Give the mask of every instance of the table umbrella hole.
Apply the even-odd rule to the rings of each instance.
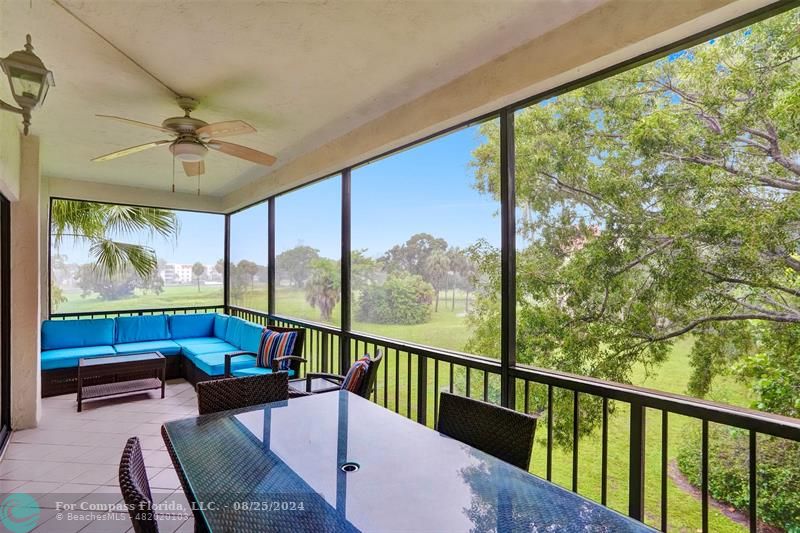
[[[359,470],[360,466],[358,463],[352,462],[346,462],[341,465],[340,468],[343,472],[347,473],[351,473],[356,471]]]

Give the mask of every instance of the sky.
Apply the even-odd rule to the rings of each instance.
[[[465,247],[482,238],[499,247],[500,236],[499,203],[473,189],[473,171],[469,165],[473,150],[484,141],[477,126],[471,126],[352,170],[352,249],[366,249],[369,255],[377,257],[396,244],[402,243],[415,233],[426,232],[446,239],[451,245]],[[341,177],[337,175],[283,195],[276,198],[276,254],[300,244],[316,247],[324,257],[340,258]],[[181,230],[176,242],[139,236],[122,239],[131,242],[145,243],[153,247],[160,258],[168,262],[212,264],[223,257],[224,235],[224,218],[220,215],[177,211]],[[265,265],[267,254],[267,206],[265,202],[233,215],[231,221],[231,258],[235,263],[245,258]],[[72,264],[89,262],[88,245],[65,240],[59,250]]]

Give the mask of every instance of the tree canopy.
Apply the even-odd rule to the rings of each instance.
[[[795,365],[800,318],[800,112],[800,14],[795,10],[682,52],[545,101],[518,112],[515,117],[518,224],[518,361],[625,382],[636,364],[653,365],[663,361],[676,338],[693,335],[691,392],[704,394],[715,374],[731,368],[734,361],[762,354],[761,363],[742,366],[751,375],[771,373],[769,359]],[[475,186],[482,192],[499,196],[497,121],[481,126],[487,141],[474,151]],[[484,290],[471,317],[481,335],[472,339],[474,350],[499,338],[497,290]],[[500,286],[495,250],[485,250],[478,259],[485,279]],[[773,403],[769,409],[787,410]]]

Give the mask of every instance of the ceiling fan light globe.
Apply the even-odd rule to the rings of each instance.
[[[198,162],[203,160],[207,150],[207,148],[201,144],[193,142],[179,142],[170,146],[170,150],[177,159],[184,162]]]

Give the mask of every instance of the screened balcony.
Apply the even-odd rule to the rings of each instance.
[[[383,354],[369,401],[429,429],[438,429],[443,391],[532,415],[538,419],[528,472],[651,528],[666,531],[792,531],[800,526],[799,289],[797,192],[799,188],[796,101],[799,12],[792,4],[747,5],[735,1],[703,24],[609,63],[518,92],[498,81],[501,96],[441,111],[442,102],[483,83],[472,70],[419,108],[398,108],[355,130],[354,148],[338,138],[305,156],[286,151],[287,164],[261,176],[249,167],[215,191],[211,178],[189,183],[172,169],[173,186],[132,187],[133,167],[121,167],[125,186],[85,185],[55,175],[35,191],[47,234],[35,272],[43,303],[36,314],[36,395],[15,385],[12,354],[0,373],[8,375],[15,394],[1,399],[12,433],[0,470],[5,491],[34,493],[41,508],[40,528],[63,526],[54,517],[62,500],[119,500],[116,472],[125,438],[139,434],[152,490],[189,508],[160,424],[198,416],[196,384],[229,375],[226,358],[167,354],[164,397],[157,390],[84,401],[81,412],[75,410],[77,355],[47,355],[46,325],[109,318],[211,315],[234,317],[258,326],[303,330],[302,363],[292,369],[292,380],[319,373],[344,375],[364,355]],[[88,233],[69,213],[92,212],[98,227],[114,228],[126,210],[143,217],[125,231]],[[128,515],[117,511],[103,523],[96,516],[68,525],[75,530],[127,531]],[[162,523],[180,531],[197,527],[199,515],[172,510],[161,512]],[[135,246],[150,262],[124,251],[123,267],[112,272],[102,246]],[[4,304],[3,338],[14,337],[14,306],[25,294],[14,288]],[[609,22],[609,11],[572,6],[575,24]],[[9,272],[22,234],[11,226],[0,254]],[[358,505],[336,485],[327,503],[339,513]],[[515,48],[499,64],[523,65],[541,55]],[[13,404],[39,413],[38,427],[11,413]],[[0,206],[0,229],[14,221],[13,204]],[[502,525],[474,520],[474,530],[505,530]],[[415,109],[449,114],[410,121]],[[269,423],[257,422],[260,443],[269,443]],[[352,527],[368,531],[378,523],[353,519]],[[153,176],[156,163],[141,161]],[[56,129],[42,116],[46,133]]]

